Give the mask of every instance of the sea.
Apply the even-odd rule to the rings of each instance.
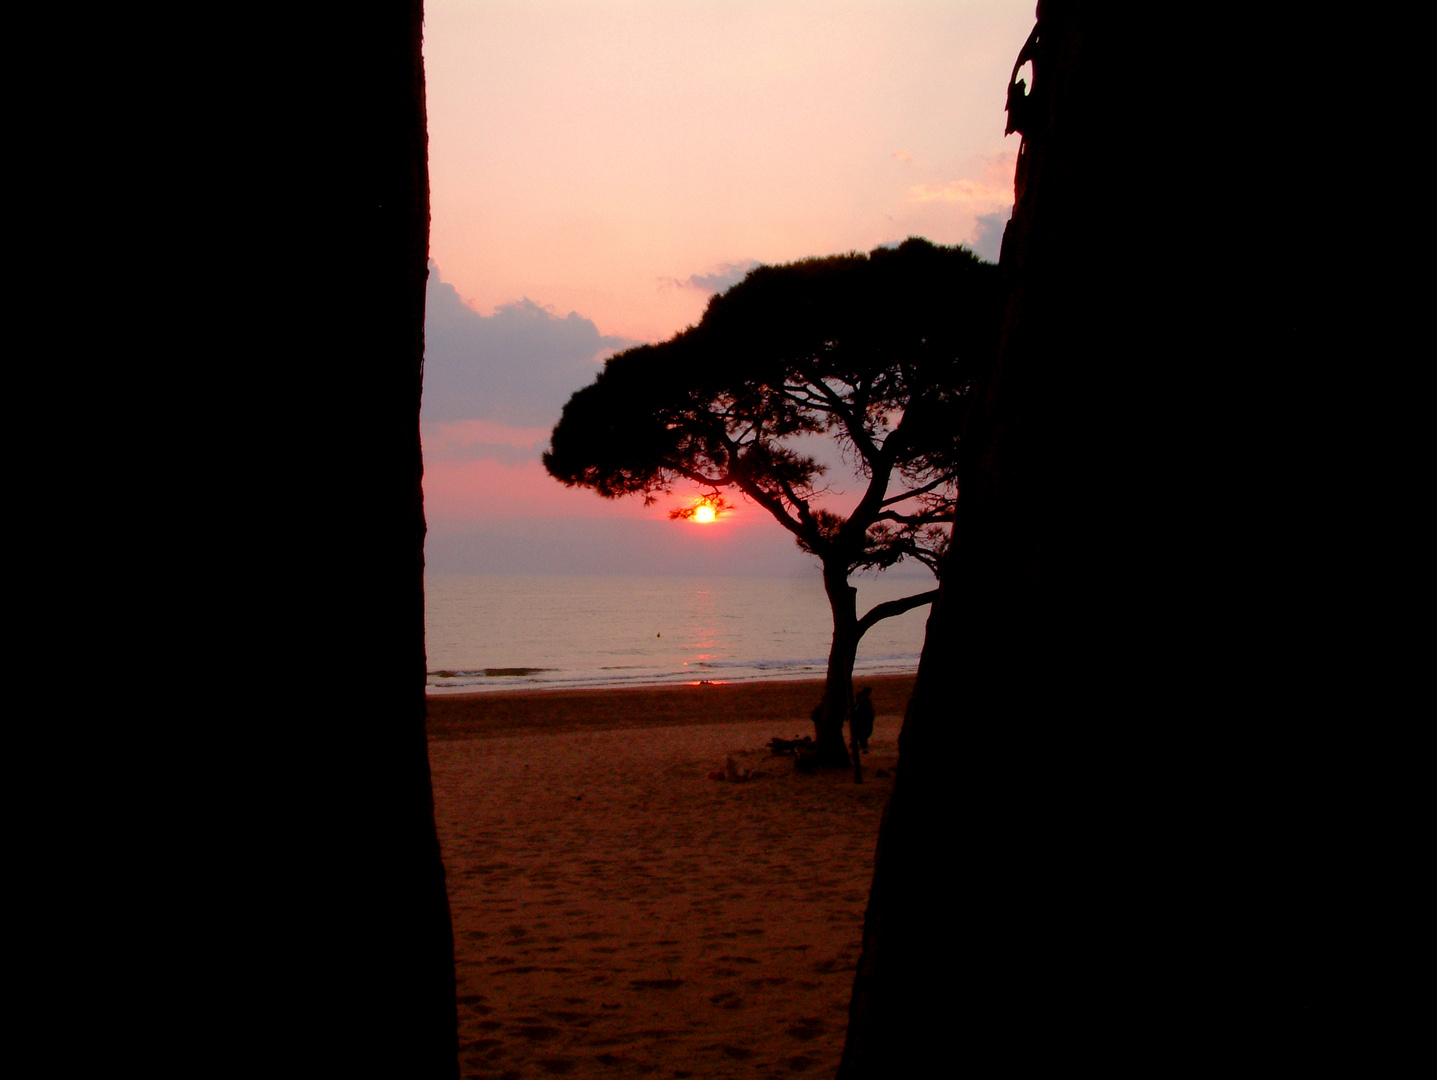
[[[832,633],[831,615],[818,571],[808,577],[728,578],[534,575],[426,574],[426,643],[429,693],[450,693],[532,688],[597,688],[823,677]],[[877,623],[861,640],[855,668],[856,676],[916,672],[929,608],[925,606]],[[856,579],[860,616],[874,604],[933,589],[932,578],[881,576]]]

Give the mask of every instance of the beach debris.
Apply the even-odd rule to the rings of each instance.
[[[758,770],[743,765],[735,755],[729,755],[726,759],[724,768],[720,770],[713,770],[708,773],[708,778],[715,781],[744,782],[761,778],[766,774]]]
[[[803,736],[792,739],[785,739],[778,737],[772,738],[768,744],[771,753],[775,756],[794,756],[813,748],[813,739],[809,736]]]

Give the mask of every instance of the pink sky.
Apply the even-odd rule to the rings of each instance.
[[[636,500],[615,505],[547,479],[536,459],[565,395],[587,382],[613,343],[663,339],[698,319],[715,284],[738,277],[748,265],[872,248],[917,234],[944,244],[966,243],[995,258],[994,238],[1011,205],[1016,137],[1004,138],[1004,91],[1014,58],[1033,25],[1034,1],[890,0],[427,0],[425,30],[432,197],[431,253],[441,279],[467,303],[475,322],[453,333],[453,365],[484,349],[490,400],[509,403],[474,417],[455,404],[436,422],[441,379],[426,384],[426,501],[431,525],[430,562],[440,566],[465,537],[577,518],[665,519],[670,503],[645,511]],[[776,547],[793,548],[787,534],[753,508],[742,508],[725,533],[756,530]],[[541,360],[526,351],[529,334],[566,336],[564,359]],[[549,390],[526,408],[518,381],[549,363]],[[451,362],[431,343],[431,369]],[[594,356],[571,355],[592,338]],[[507,363],[515,379],[496,383]],[[672,531],[705,527],[664,523]]]

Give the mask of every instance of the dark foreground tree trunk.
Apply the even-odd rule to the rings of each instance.
[[[278,894],[268,913],[280,926],[285,949],[274,971],[275,1001],[290,1009],[321,1067],[298,1071],[335,1073],[346,1059],[370,1075],[449,1077],[457,1074],[452,943],[444,876],[434,825],[424,724],[423,554],[424,530],[418,421],[429,213],[420,0],[390,0],[319,13],[297,25],[314,35],[297,61],[319,69],[298,77],[307,94],[297,114],[268,117],[281,147],[295,152],[283,183],[295,183],[300,216],[327,259],[312,271],[328,278],[290,318],[290,334],[271,355],[280,410],[311,430],[289,435],[290,473],[255,478],[294,519],[274,524],[273,544],[292,547],[293,571],[274,576],[281,602],[273,618],[289,623],[265,658],[272,665],[291,663],[296,645],[341,678],[287,672],[286,733],[275,732],[316,774],[291,806],[303,841],[281,847],[279,887],[290,873],[298,887],[291,902]],[[342,462],[318,479],[304,466],[343,446]]]
[[[117,954],[87,964],[119,982],[96,996],[137,1010],[124,1027],[146,1069],[164,1075],[457,1076],[451,929],[431,799],[425,731],[422,463],[418,433],[429,204],[419,0],[361,0],[341,7],[309,3],[178,14],[125,14],[136,36],[116,51],[125,68],[95,96],[125,122],[123,153],[111,146],[128,235],[104,246],[123,255],[126,298],[103,323],[114,348],[143,342],[144,362],[124,365],[124,391],[104,404],[120,422],[105,455],[124,483],[109,519],[140,536],[103,576],[122,591],[93,604],[96,619],[125,619],[114,640],[126,686],[145,686],[130,702],[145,720],[123,726],[140,768],[110,767],[145,813],[122,832],[124,859],[103,879],[140,902],[103,920]],[[111,801],[90,827],[109,828],[118,804]]]
[[[1045,0],[1032,50],[1032,93],[1012,113],[1024,137],[1002,263],[1009,294],[998,367],[979,390],[965,430],[963,488],[952,545],[901,734],[899,775],[882,826],[840,1078],[921,1077],[1140,1060],[1160,1071],[1232,1024],[1233,1010],[1261,998],[1289,1024],[1303,997],[1288,993],[1314,969],[1292,942],[1317,938],[1323,888],[1311,875],[1313,823],[1296,824],[1312,790],[1283,765],[1280,748],[1298,749],[1264,711],[1247,708],[1230,671],[1232,642],[1257,643],[1246,622],[1255,593],[1220,580],[1236,563],[1204,561],[1224,549],[1184,502],[1232,507],[1245,477],[1209,438],[1224,410],[1180,408],[1189,375],[1220,354],[1255,374],[1287,355],[1285,311],[1238,314],[1239,297],[1212,302],[1216,265],[1189,216],[1206,212],[1187,187],[1191,147],[1202,132],[1168,95],[1191,69],[1134,67],[1168,54],[1122,27],[1116,6]],[[1201,447],[1213,480],[1182,468],[1188,446]]]
[[[443,871],[434,825],[424,724],[423,517],[419,429],[428,220],[428,188],[420,0],[388,0],[287,14],[274,24],[252,78],[260,80],[244,146],[261,189],[282,191],[292,204],[276,218],[292,235],[256,263],[262,333],[246,368],[264,376],[253,384],[254,417],[269,442],[253,458],[248,484],[260,581],[248,581],[242,608],[272,604],[252,653],[265,700],[255,717],[296,771],[275,787],[283,814],[270,851],[259,856],[267,893],[259,908],[274,937],[268,996],[273,1018],[297,1039],[296,1072],[427,1077],[457,1076],[452,940]]]

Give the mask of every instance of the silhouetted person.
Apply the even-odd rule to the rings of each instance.
[[[874,725],[874,711],[871,700],[871,688],[865,687],[857,692],[851,720],[852,733],[860,748],[866,751],[868,739],[872,736]]]

